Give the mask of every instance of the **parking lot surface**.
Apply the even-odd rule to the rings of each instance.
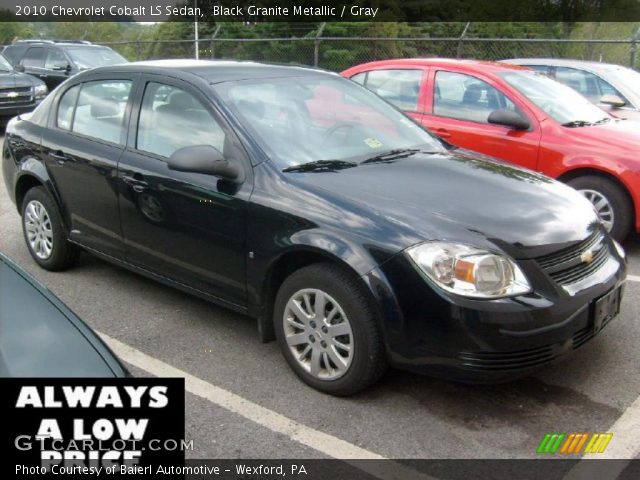
[[[352,398],[335,398],[315,391],[301,383],[286,365],[275,343],[263,344],[259,341],[254,321],[137,275],[84,253],[75,269],[59,273],[45,272],[32,261],[22,236],[20,218],[0,180],[0,250],[40,280],[93,328],[124,344],[132,353],[132,373],[143,376],[156,372],[164,364],[195,377],[186,399],[186,437],[193,440],[194,450],[186,454],[192,458],[323,458],[343,451],[346,456],[380,456],[390,458],[536,458],[535,449],[546,432],[613,432],[612,449],[616,444],[634,457],[639,456],[640,433],[616,436],[615,424],[621,427],[638,420],[636,415],[640,386],[640,239],[635,235],[626,242],[630,275],[620,315],[597,337],[560,364],[549,367],[534,376],[507,384],[488,386],[462,385],[390,369],[378,384]]]

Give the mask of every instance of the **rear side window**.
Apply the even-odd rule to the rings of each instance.
[[[58,108],[56,120],[57,127],[67,130],[71,130],[73,115],[77,97],[80,89],[80,85],[77,85],[66,91],[58,104]]]
[[[150,82],[146,87],[141,107],[136,144],[137,149],[165,157],[169,157],[178,149],[189,146],[202,145],[210,145],[224,153],[225,139],[225,133],[219,124],[199,100],[189,93],[177,87]]]
[[[124,122],[124,115],[131,88],[133,82],[122,80],[107,80],[103,81],[90,82],[83,84],[79,94],[71,128],[73,132],[114,143],[122,143],[122,137]]]
[[[45,52],[43,47],[30,47],[27,51],[22,61],[22,65],[26,67],[42,67],[44,64],[44,58]]]
[[[368,72],[365,85],[369,89],[404,111],[418,111],[418,101],[422,76],[422,70],[398,70],[376,70]]]

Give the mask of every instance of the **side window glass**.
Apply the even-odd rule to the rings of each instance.
[[[63,52],[57,49],[49,49],[46,58],[44,67],[47,69],[64,69],[69,64]]]
[[[28,49],[22,62],[23,67],[42,67],[44,62],[44,47],[33,47]]]
[[[402,110],[407,111],[417,111],[418,107],[418,100],[422,76],[422,70],[376,70],[368,72],[366,82],[366,87]]]
[[[361,85],[364,85],[367,73],[366,72],[362,72],[355,75],[350,78],[353,81]]]
[[[492,111],[502,109],[508,109],[522,114],[512,101],[491,85],[475,77],[469,75],[444,71],[437,71],[435,78],[433,111],[435,115],[482,123],[488,123],[487,118]]]
[[[82,87],[78,99],[71,131],[95,138],[115,143],[120,143],[124,125],[124,113],[132,85],[131,81],[108,80],[84,83]]]
[[[225,155],[225,133],[219,124],[209,112],[193,95],[177,87],[151,82],[146,85],[139,118],[136,145],[137,149],[169,158],[176,150],[187,146],[204,145],[212,145]]]
[[[71,130],[71,128],[74,110],[78,93],[80,89],[80,84],[71,88],[64,93],[58,104],[56,123],[58,127],[67,130]]]

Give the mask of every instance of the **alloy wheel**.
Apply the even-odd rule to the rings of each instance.
[[[43,204],[36,200],[31,200],[27,205],[25,209],[25,214],[23,219],[28,242],[31,249],[37,257],[43,260],[47,260],[51,256],[53,249],[53,234],[51,221],[50,217]]]
[[[587,189],[579,190],[579,192],[593,204],[602,223],[608,232],[611,232],[614,224],[615,217],[613,207],[609,200],[601,193],[595,190]]]
[[[306,371],[316,378],[324,380],[336,380],[346,373],[353,359],[354,341],[350,322],[342,308],[335,299],[322,290],[316,289],[304,289],[293,294],[287,303],[284,311],[283,320],[285,339],[293,357]]]

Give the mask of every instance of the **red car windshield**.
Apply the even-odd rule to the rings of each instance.
[[[534,72],[509,71],[500,73],[500,77],[560,124],[567,125],[581,124],[586,125],[601,123],[610,117],[600,109],[574,90],[542,74]]]

